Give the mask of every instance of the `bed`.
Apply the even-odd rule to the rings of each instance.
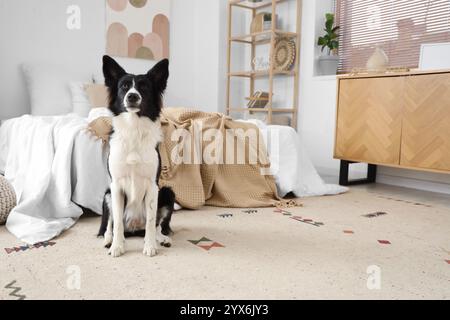
[[[13,186],[17,194],[18,204],[9,215],[6,226],[17,238],[29,244],[50,240],[75,224],[85,208],[101,215],[103,196],[110,183],[107,168],[108,144],[94,135],[88,129],[89,124],[99,118],[110,115],[105,106],[104,90],[101,85],[84,86],[82,81],[70,83],[71,97],[61,96],[61,90],[65,90],[64,86],[52,92],[47,91],[68,80],[58,79],[58,74],[64,74],[65,79],[70,77],[59,69],[52,75],[51,67],[24,68],[31,102],[31,114],[3,121],[0,127],[0,172]],[[266,144],[271,170],[280,198],[291,192],[298,197],[323,195],[343,193],[348,189],[338,186],[325,184],[317,173],[308,157],[297,133],[293,128],[282,126],[268,126],[257,120],[247,120],[261,131],[263,137],[267,137],[276,132],[277,143]],[[43,111],[53,113],[56,107],[62,114],[55,116],[46,115]],[[53,107],[48,105],[52,94],[56,94],[53,100]],[[72,105],[61,106],[63,100]],[[93,95],[86,96],[89,87]],[[46,84],[41,78],[44,71]],[[52,78],[53,84],[47,82]]]
[[[17,193],[18,205],[12,212],[7,222],[7,228],[22,241],[32,244],[51,239],[72,226],[83,213],[83,207],[101,215],[103,195],[110,182],[106,164],[108,152],[108,146],[86,129],[92,119],[84,118],[74,114],[64,116],[36,117],[28,115],[4,121],[0,127],[0,172],[10,181]],[[268,137],[273,130],[277,130],[279,150],[275,150],[272,144],[267,148],[279,195],[282,197],[291,192],[300,197],[344,193],[346,189],[338,186],[325,184],[316,172],[305,151],[296,132],[292,128],[283,126],[268,126],[258,120],[252,120]]]

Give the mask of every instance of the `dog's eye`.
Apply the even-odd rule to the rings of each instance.
[[[124,90],[128,90],[129,88],[129,84],[127,83],[125,83],[121,85],[121,88]]]

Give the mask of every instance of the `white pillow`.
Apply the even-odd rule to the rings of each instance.
[[[40,116],[57,115],[71,113],[73,109],[72,105],[71,94],[69,87],[69,82],[72,81],[90,82],[90,74],[83,75],[81,72],[69,70],[65,67],[58,66],[44,63],[29,63],[21,65],[22,67],[27,84],[31,105],[31,114]]]
[[[85,88],[86,83],[80,82],[72,82],[69,84],[72,97],[72,103],[73,113],[74,113],[82,117],[87,117],[91,109],[91,105],[88,98]]]

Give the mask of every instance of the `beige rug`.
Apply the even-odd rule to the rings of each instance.
[[[372,190],[354,189],[346,195],[305,199],[303,208],[289,209],[289,213],[279,213],[270,208],[249,212],[238,209],[207,208],[197,211],[181,211],[173,217],[173,248],[162,248],[157,257],[151,258],[141,255],[143,239],[128,239],[127,253],[119,258],[111,258],[101,244],[102,240],[95,237],[100,221],[98,217],[85,217],[50,245],[33,248],[13,249],[20,244],[4,227],[0,227],[0,299],[152,299],[410,299],[450,299],[450,209],[439,203],[410,201],[408,197],[392,196],[378,188]],[[386,212],[371,219],[362,215],[376,212]],[[196,245],[188,240],[198,240],[208,238]]]

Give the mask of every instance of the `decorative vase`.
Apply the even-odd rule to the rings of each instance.
[[[372,72],[380,72],[385,71],[388,66],[389,62],[389,58],[385,52],[380,46],[376,46],[374,53],[372,55],[368,60],[366,64],[367,71]]]

